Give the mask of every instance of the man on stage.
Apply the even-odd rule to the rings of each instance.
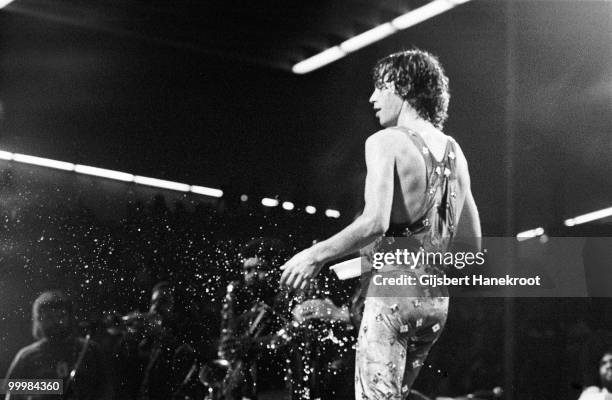
[[[449,100],[448,80],[437,58],[425,51],[409,50],[388,56],[379,61],[374,68],[374,91],[370,99],[380,124],[385,128],[369,137],[365,144],[367,175],[365,185],[365,206],[361,216],[339,233],[295,255],[282,268],[281,284],[295,288],[302,288],[318,274],[324,264],[356,251],[375,241],[373,252],[392,252],[395,240],[411,251],[447,251],[453,239],[478,249],[481,234],[478,213],[471,192],[467,162],[458,144],[441,130],[446,119]],[[416,285],[390,290],[374,286],[370,283],[358,340],[355,380],[355,399],[402,399],[406,397],[431,347],[439,336],[445,323],[448,309],[448,293],[445,287],[427,288]],[[409,271],[416,276],[444,272],[441,266],[419,264],[409,267],[391,263],[384,266],[376,272],[392,276]]]

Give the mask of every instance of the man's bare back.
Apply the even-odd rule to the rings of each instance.
[[[390,148],[395,159],[394,184],[390,223],[401,225],[409,224],[421,218],[422,205],[427,195],[427,182],[425,158],[423,156],[424,149],[418,148],[413,141],[408,137],[410,133],[417,135],[422,139],[431,155],[437,162],[441,162],[449,141],[453,140],[456,151],[456,166],[455,175],[458,183],[455,188],[456,196],[456,215],[455,226],[459,226],[457,236],[463,239],[472,238],[481,236],[477,212],[470,186],[470,178],[466,158],[456,141],[439,130],[432,127],[419,126],[414,129],[409,127],[389,128],[378,132],[374,135],[389,135],[393,144]]]

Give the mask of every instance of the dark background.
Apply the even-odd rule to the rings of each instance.
[[[367,100],[372,90],[370,71],[375,61],[383,55],[415,45],[438,55],[450,78],[452,95],[446,132],[459,140],[470,162],[474,192],[487,233],[520,231],[529,228],[559,224],[563,219],[608,206],[612,191],[606,166],[612,161],[611,123],[612,29],[610,1],[473,1],[397,34],[303,77],[292,74],[286,66],[265,65],[266,54],[246,57],[265,45],[258,32],[267,28],[260,19],[213,14],[233,8],[235,15],[246,4],[232,3],[222,10],[210,1],[193,20],[203,19],[200,30],[184,33],[186,43],[198,36],[198,46],[158,38],[170,37],[171,21],[155,30],[132,9],[106,11],[106,26],[85,18],[93,4],[78,2],[83,11],[74,17],[62,8],[39,11],[37,1],[16,2],[0,13],[0,71],[3,112],[0,149],[226,189],[237,193],[277,195],[300,204],[311,202],[322,207],[337,207],[350,219],[360,207],[364,171],[363,141],[378,128]],[[283,21],[283,12],[273,13],[278,4],[266,1],[259,6],[271,21]],[[340,12],[318,1],[304,9],[319,9],[321,17]],[[213,36],[204,23],[225,18]],[[225,37],[229,44],[220,50],[208,42],[223,43]],[[232,36],[241,26],[244,43]],[[280,44],[287,31],[276,32]]]

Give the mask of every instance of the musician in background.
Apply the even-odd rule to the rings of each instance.
[[[259,392],[282,385],[282,375],[279,367],[283,364],[277,356],[275,340],[275,332],[283,326],[286,317],[281,314],[288,312],[286,304],[286,294],[279,291],[277,283],[278,277],[275,273],[284,260],[283,256],[286,252],[282,243],[277,240],[264,238],[250,241],[241,252],[242,265],[241,280],[232,282],[228,286],[222,309],[221,334],[218,354],[220,358],[229,361],[230,367],[223,385],[225,399],[256,399]]]
[[[342,287],[329,288],[329,282],[335,282],[324,275],[309,283],[307,289],[295,292],[295,306],[291,308],[294,322],[290,333],[291,339],[289,347],[291,398],[297,400],[308,398],[326,400],[339,398],[349,400],[354,398],[354,369],[355,355],[354,346],[363,308],[363,299],[359,285],[353,289],[353,294],[349,300],[350,287]],[[331,299],[332,292],[339,306]]]
[[[33,304],[32,318],[33,335],[37,341],[19,351],[10,366],[6,379],[63,379],[64,395],[21,395],[7,394],[4,400],[15,399],[51,399],[56,398],[86,400],[105,400],[113,398],[113,389],[108,364],[96,343],[88,338],[84,339],[74,335],[74,319],[72,305],[64,293],[57,291],[48,291],[41,294]]]
[[[599,368],[598,370],[599,374],[600,386],[590,386],[585,388],[578,400],[612,400],[612,348],[608,348],[599,360]]]
[[[121,398],[135,398],[139,400],[168,400],[175,396],[195,360],[195,353],[193,349],[179,334],[178,323],[175,310],[175,291],[168,281],[156,284],[152,290],[150,307],[147,313],[133,313],[125,317],[128,330],[126,341],[129,368],[121,383]]]

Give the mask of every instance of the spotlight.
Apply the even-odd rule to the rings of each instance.
[[[261,204],[267,207],[274,207],[278,206],[279,202],[277,199],[268,198],[264,198],[261,200]]]
[[[206,195],[211,197],[215,197],[219,198],[223,196],[223,191],[219,189],[210,188],[201,186],[192,185],[190,188],[191,192],[198,194]]]
[[[314,206],[307,205],[305,208],[306,213],[311,214],[315,214],[317,210],[316,209]]]
[[[340,217],[340,212],[336,210],[331,209],[327,209],[325,212],[325,215],[330,218],[336,218],[336,219]]]
[[[516,235],[517,240],[520,241],[524,241],[526,240],[544,235],[545,230],[541,227],[521,232]]]
[[[286,201],[282,203],[282,208],[289,211],[294,209],[294,204],[291,202]]]

